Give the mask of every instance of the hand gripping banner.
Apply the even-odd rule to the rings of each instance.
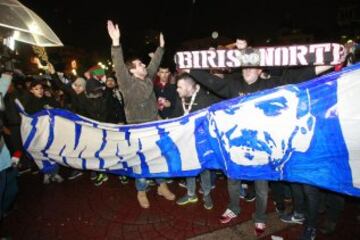
[[[242,50],[235,49],[225,50],[214,50],[192,51],[187,51],[177,52],[175,56],[175,61],[178,69],[198,69],[221,68],[249,67],[252,66],[266,67],[275,66],[293,66],[316,65],[336,65],[341,63],[345,60],[346,52],[344,46],[336,43],[323,43],[319,44],[301,45],[283,46],[271,47],[253,48],[249,48]]]
[[[77,169],[99,171],[136,177],[180,177],[196,175],[205,169],[221,169],[229,178],[254,180],[256,179],[281,180],[311,184],[324,188],[360,197],[360,64],[299,84],[283,86],[221,102],[204,109],[179,118],[134,125],[118,125],[101,123],[60,109],[45,110],[30,116],[22,111],[22,119],[21,132],[25,149],[43,171],[48,172],[58,164]]]

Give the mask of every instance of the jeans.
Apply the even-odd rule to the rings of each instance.
[[[317,187],[305,184],[291,183],[291,187],[293,192],[294,204],[294,210],[295,212],[305,214],[305,226],[308,227],[316,228],[318,216],[318,211],[320,200],[320,195],[319,190]]]
[[[228,192],[230,200],[228,205],[228,209],[229,209],[237,215],[239,215],[241,210],[239,203],[240,203],[240,196],[241,180],[233,180],[228,178],[227,183]]]
[[[256,198],[255,203],[256,205],[254,217],[254,222],[257,223],[265,223],[267,217],[266,213],[268,198],[268,194],[269,190],[268,181],[260,180],[256,180],[254,181],[255,187],[255,192]]]
[[[271,188],[272,198],[274,201],[278,210],[283,211],[285,210],[285,202],[284,202],[286,187],[286,183],[281,181],[274,181],[272,182],[271,183]]]
[[[341,194],[329,191],[329,192],[324,193],[326,194],[325,199],[327,209],[326,210],[325,214],[325,218],[329,221],[336,224],[344,208],[345,202],[345,196]]]
[[[135,180],[135,184],[137,191],[146,191],[148,187],[149,184],[148,183],[146,178],[138,178],[136,179]],[[154,179],[157,183],[158,184],[160,184],[166,182],[166,180],[162,178],[158,178]]]
[[[201,183],[201,187],[203,191],[203,195],[207,197],[210,193],[211,189],[211,174],[209,170],[204,170],[200,175]],[[186,178],[187,196],[195,196],[196,194],[196,177],[187,177],[189,178]]]

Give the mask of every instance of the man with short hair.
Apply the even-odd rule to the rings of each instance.
[[[162,119],[165,119],[170,118],[174,110],[176,102],[176,85],[171,83],[170,82],[172,76],[169,68],[165,66],[161,66],[158,70],[156,77],[154,81],[154,89],[156,97],[157,97],[158,109],[159,114]]]
[[[161,32],[160,35],[160,45],[157,49],[147,68],[140,59],[136,57],[128,60],[125,65],[122,49],[120,42],[120,31],[117,24],[115,25],[110,21],[108,21],[107,26],[108,32],[112,40],[112,47],[111,51],[118,84],[120,91],[123,93],[125,105],[125,111],[127,123],[132,124],[141,123],[158,120],[159,119],[158,114],[157,103],[153,87],[152,79],[156,73],[161,61],[164,51],[165,40]],[[149,209],[150,205],[146,192],[148,185],[146,178],[140,178],[135,181],[137,192],[137,198],[141,207]],[[175,200],[175,196],[168,188],[164,179],[155,179],[159,185],[157,190],[158,194],[169,200]]]
[[[186,73],[183,73],[177,77],[177,92],[180,99],[177,103],[176,107],[174,112],[176,117],[189,114],[190,113],[207,107],[215,103],[215,98],[209,93],[201,89],[200,85],[196,83],[192,76]],[[201,186],[203,194],[203,205],[205,209],[210,210],[213,208],[213,204],[212,199],[210,194],[211,190],[211,179],[210,170],[205,170],[200,174],[201,182]],[[196,194],[196,177],[186,177],[186,185],[187,193],[175,202],[179,205],[186,205],[191,203],[195,203],[199,200]]]
[[[258,67],[247,67],[242,69],[241,75],[234,73],[225,75],[221,78],[201,70],[191,70],[190,73],[197,81],[219,96],[227,99],[245,95],[262,90],[273,88],[282,85],[290,83],[298,83],[310,79],[323,72],[331,68],[331,66],[318,66],[314,67],[293,69],[286,69],[280,78],[271,77],[266,79],[262,77],[263,69]],[[255,183],[256,207],[254,219],[255,225],[255,233],[258,235],[262,234],[265,230],[266,214],[268,195],[268,181],[264,180],[257,180]],[[240,213],[240,208],[239,203],[241,182],[240,180],[228,179],[228,191],[230,199],[228,207],[221,217],[220,219],[221,223],[227,223],[238,216]],[[238,39],[236,43],[237,48],[242,49],[247,48],[247,41]],[[243,154],[245,158],[241,160],[246,162],[246,156],[248,160],[252,154],[255,158],[255,153],[247,154],[244,152],[240,152],[236,154]],[[255,132],[248,132],[248,134],[252,134]],[[238,142],[242,142],[240,138]],[[251,122],[253,119],[249,119]]]

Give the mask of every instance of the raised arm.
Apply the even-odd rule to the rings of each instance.
[[[150,79],[153,79],[158,70],[159,67],[164,53],[164,49],[165,43],[164,37],[162,33],[160,33],[159,38],[159,46],[151,59],[151,60],[147,68]]]
[[[109,20],[107,23],[107,28],[109,35],[112,40],[112,46],[111,50],[112,60],[114,65],[114,69],[116,74],[118,85],[120,89],[123,89],[127,87],[131,80],[131,76],[125,64],[123,54],[122,48],[120,44],[120,31],[118,25],[114,25],[112,21]]]
[[[233,84],[230,84],[230,79],[225,78],[221,78],[206,71],[202,70],[192,70],[188,72],[190,73],[189,74],[193,76],[197,82],[204,86],[211,91],[217,95],[224,98],[230,98],[234,97],[231,89]]]
[[[53,83],[66,94],[71,95],[77,94],[76,93],[73,88],[69,85],[66,84],[61,81],[55,69],[51,63],[48,63],[48,70],[50,74],[52,83]]]

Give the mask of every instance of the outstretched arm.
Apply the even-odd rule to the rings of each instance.
[[[154,58],[153,56],[147,68],[150,79],[154,79],[153,78],[157,71],[160,65],[164,51],[165,42],[164,37],[162,33],[160,33],[159,38],[159,46],[154,54]]]
[[[120,45],[120,31],[118,25],[119,24],[115,24],[115,26],[112,21],[108,20],[107,25],[108,32],[110,37],[112,40],[112,46],[114,46],[115,47]]]
[[[119,88],[123,91],[125,90],[130,83],[131,85],[131,76],[126,67],[124,60],[122,48],[120,44],[120,31],[118,25],[114,25],[112,21],[109,20],[107,23],[107,27],[108,33],[109,35],[112,40],[112,46],[111,53],[117,80]]]

